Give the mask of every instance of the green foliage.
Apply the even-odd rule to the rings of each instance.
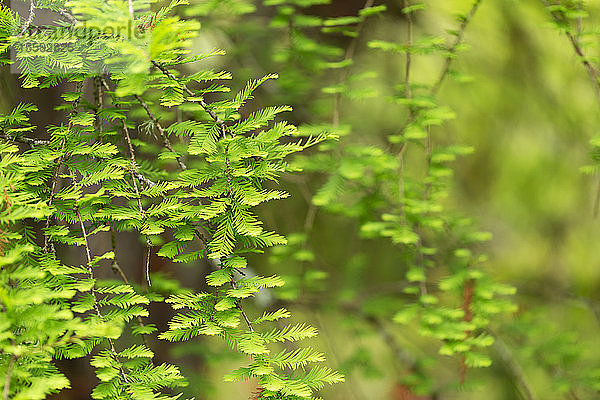
[[[132,286],[119,265],[114,242],[112,251],[95,255],[90,244],[96,235],[134,230],[147,239],[146,272],[149,285],[149,259],[155,238],[169,234],[174,239],[163,243],[157,255],[183,263],[205,257],[216,270],[206,277],[211,291],[196,293],[180,291],[166,299],[178,312],[160,338],[172,341],[187,340],[199,335],[220,335],[232,349],[248,357],[250,364],[229,375],[227,380],[256,378],[263,389],[263,398],[313,398],[314,391],[344,379],[337,371],[311,365],[325,361],[324,356],[308,348],[271,354],[271,343],[299,341],[317,335],[315,328],[301,323],[262,328],[290,315],[286,310],[267,314],[251,323],[243,307],[244,299],[255,296],[261,289],[282,286],[284,282],[278,275],[239,277],[246,265],[244,254],[285,243],[285,237],[265,229],[252,209],[259,204],[287,197],[287,193],[271,188],[281,174],[293,171],[285,158],[331,137],[325,134],[304,137],[289,122],[273,122],[281,113],[292,110],[286,106],[264,107],[242,118],[240,107],[249,107],[255,91],[267,81],[278,78],[274,73],[253,81],[232,97],[208,103],[204,98],[229,90],[217,83],[232,76],[206,69],[184,77],[174,67],[221,53],[216,51],[184,59],[198,23],[167,16],[180,1],[152,13],[142,12],[147,3],[71,1],[65,4],[39,4],[39,8],[63,7],[74,22],[70,29],[85,32],[85,23],[95,26],[125,26],[130,23],[147,35],[140,38],[91,32],[93,45],[56,64],[53,54],[18,53],[17,61],[23,70],[23,87],[46,86],[46,82],[76,82],[76,90],[63,94],[69,114],[68,125],[46,126],[51,139],[38,141],[25,137],[36,128],[29,124],[29,113],[38,110],[34,105],[22,104],[0,117],[2,164],[2,343],[2,365],[10,398],[39,399],[70,385],[51,361],[57,358],[79,358],[89,356],[99,382],[90,396],[96,399],[175,399],[181,396],[168,394],[187,383],[175,366],[155,361],[154,352],[143,343],[125,344],[123,334],[129,328],[134,335],[150,336],[156,329],[143,323],[150,302],[165,300],[158,294]],[[152,162],[138,163],[136,147],[143,152],[153,144],[131,138],[132,116],[140,110],[146,114],[150,131],[158,131],[165,147]],[[83,247],[88,261],[83,265],[66,265],[54,248],[58,245]],[[190,119],[162,126],[163,107],[186,107]],[[98,280],[98,271],[107,262],[123,276],[123,285]],[[84,100],[84,85],[91,80],[96,86],[94,103]],[[44,223],[42,244],[31,227],[32,220]],[[103,68],[117,67],[107,75],[94,75],[94,64],[102,61]],[[186,86],[196,82],[210,85],[197,91]],[[8,27],[12,14],[3,14],[3,29]],[[8,39],[15,45],[24,39],[18,34]],[[30,149],[21,149],[10,142],[30,144]],[[170,144],[175,135],[186,142]],[[166,169],[169,164],[179,166],[179,170]],[[292,378],[290,370],[300,370]]]
[[[41,399],[71,386],[55,362],[62,359],[85,359],[96,373],[91,399],[177,399],[188,395],[207,396],[208,388],[197,389],[203,373],[162,361],[161,346],[201,359],[219,373],[226,368],[225,382],[248,382],[254,399],[318,399],[330,393],[324,387],[363,375],[366,380],[393,374],[393,396],[412,398],[467,388],[494,367],[506,369],[525,398],[533,399],[523,367],[551,376],[554,390],[569,399],[598,392],[598,366],[567,330],[548,337],[548,330],[560,330],[534,312],[522,312],[515,288],[491,269],[486,244],[493,236],[478,229],[471,219],[456,211],[456,165],[477,151],[453,136],[453,123],[461,118],[460,104],[452,104],[441,90],[451,78],[459,85],[471,79],[458,71],[469,28],[483,1],[466,1],[445,31],[426,24],[433,2],[378,5],[369,0],[352,15],[329,15],[330,0],[282,0],[172,1],[165,5],[142,0],[36,2],[31,11],[54,10],[65,19],[42,35],[31,28],[32,20],[0,7],[0,62],[19,69],[22,88],[40,90],[58,86],[63,102],[55,111],[67,112],[66,121],[34,126],[29,119],[39,106],[19,102],[0,116],[0,385],[5,399]],[[594,32],[582,28],[589,13],[582,1],[539,4],[573,48],[597,90],[600,73],[590,52]],[[116,242],[128,233],[138,236],[145,255],[134,262],[144,272],[139,285],[131,280]],[[172,279],[153,270],[158,258],[184,268],[204,269],[200,285]],[[580,170],[592,176],[598,173],[600,141],[591,140],[591,163]],[[148,322],[157,303],[170,310],[167,328]],[[227,37],[228,51],[202,48],[211,37]],[[331,350],[338,371],[327,366],[323,348]],[[71,51],[31,51],[42,43]],[[111,249],[96,245],[110,236]],[[273,201],[289,198],[282,210]],[[111,270],[120,281],[104,278]],[[321,241],[329,233],[335,240]]]

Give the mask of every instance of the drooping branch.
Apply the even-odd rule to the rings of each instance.
[[[57,160],[55,169],[52,178],[50,186],[50,192],[48,202],[48,206],[51,207],[56,193],[56,186],[59,178],[59,174],[64,158],[64,152],[66,144],[66,135],[61,140],[61,147],[59,151],[60,155]],[[83,90],[84,80],[77,82],[76,87],[76,92],[80,93],[80,95],[73,103],[72,108],[69,114],[69,118],[76,114],[81,98],[83,95]],[[43,250],[44,252],[48,251],[48,247],[50,244],[52,252],[54,252],[54,244],[49,242],[49,236],[44,232],[44,245]],[[49,229],[52,215],[50,215],[46,218],[45,225],[45,230]],[[70,134],[73,124],[72,120],[69,120],[66,134]]]
[[[581,19],[578,17],[577,24],[577,35],[574,35],[568,28],[564,31],[574,51],[580,60],[586,70],[594,91],[599,107],[600,105],[600,72],[597,67],[591,64],[585,55],[579,39],[582,28]],[[600,210],[600,180],[599,178],[594,202],[592,214],[594,218],[598,217]],[[563,14],[556,10],[551,10],[550,13],[556,24],[568,26],[568,21]],[[546,8],[550,8],[552,4],[547,1],[549,0],[542,0],[542,2]]]
[[[600,71],[595,66],[590,63],[585,54],[579,40],[579,35],[574,35],[569,29],[565,29],[565,33],[574,51],[579,58],[586,70],[595,92],[597,100],[600,106],[600,83],[599,79],[600,75]],[[557,24],[562,25],[568,24],[567,20],[563,14],[555,10],[551,10],[550,13],[553,19]],[[551,4],[546,0],[542,0],[542,2],[546,8],[550,8],[552,4]],[[581,30],[580,25],[577,30]]]
[[[475,0],[466,16],[462,20],[454,41],[448,51],[444,65],[440,74],[436,82],[431,89],[432,96],[436,95],[444,81],[450,71],[450,68],[453,62],[457,51],[461,43],[462,43],[465,31],[480,6],[482,0]]]
[[[111,265],[111,269],[120,276],[123,281],[126,285],[130,285],[130,281],[124,271],[119,264],[117,256],[116,245],[116,237],[113,226],[110,227],[111,241],[111,247],[114,254],[115,254]],[[137,314],[136,320],[137,318],[138,325],[143,328],[146,327],[141,316]],[[147,337],[147,334],[142,334],[142,339],[146,347],[150,348]]]
[[[3,400],[9,400],[10,390],[11,381],[14,365],[17,360],[17,357],[13,354],[12,354],[9,361],[8,367],[6,373],[3,391]]]
[[[84,245],[88,262],[86,268],[87,266],[88,273],[90,280],[94,281],[94,275],[91,263],[92,263],[91,251],[90,250],[88,238],[85,226],[78,207],[76,204],[75,211],[81,228],[84,241]],[[108,338],[108,341],[110,346],[110,350],[115,360],[120,363],[119,367],[121,375],[125,382],[129,382],[127,375],[122,365],[119,361],[118,354],[115,347],[112,339]],[[95,290],[95,282],[90,289],[90,293],[92,297],[93,301],[93,307],[96,314],[100,320],[103,320],[103,317],[99,308],[98,301]]]
[[[227,139],[228,130],[225,122],[218,117],[211,108],[209,104],[202,99],[198,99],[194,92],[193,92],[184,84],[178,81],[176,77],[164,66],[156,61],[151,62],[166,76],[179,83],[185,92],[190,96],[194,97],[196,102],[207,112],[220,129],[222,134],[223,139]],[[232,199],[232,176],[230,166],[230,160],[228,154],[228,146],[226,143],[225,148],[225,159],[227,186],[227,197]],[[254,332],[253,324],[251,322],[242,306],[241,302],[238,301],[236,306],[241,313],[250,331]],[[230,282],[232,289],[236,290],[237,286],[235,280],[232,275]],[[206,239],[196,230],[196,235],[202,240]],[[204,242],[206,247],[210,239]]]
[[[351,39],[350,43],[347,48],[344,57],[344,61],[348,62],[353,59],[356,49],[359,37],[365,23],[365,19],[362,19],[358,24],[356,28],[356,35]],[[336,92],[334,98],[332,125],[336,128],[339,124],[340,114],[341,96],[341,92]],[[339,82],[342,83],[348,78],[350,71],[348,67],[346,67],[343,72]],[[362,8],[365,9],[372,7],[374,3],[374,0],[367,0]]]
[[[524,396],[528,400],[538,400],[522,368],[508,347],[500,337],[489,329],[487,329],[487,332],[494,337],[494,343],[492,347],[497,353],[504,363],[508,370],[515,380],[520,388]]]
[[[131,173],[132,180],[133,186],[136,196],[138,206],[138,210],[142,219],[143,219],[146,214],[143,208],[141,200],[141,194],[137,184],[136,175],[132,172],[137,165],[135,154],[128,128],[126,124],[125,120],[121,119],[122,127],[129,152],[132,166]],[[147,285],[151,287],[151,282],[149,272],[150,256],[152,245],[148,235],[145,235],[146,243],[146,254],[144,268],[144,272],[146,280]]]

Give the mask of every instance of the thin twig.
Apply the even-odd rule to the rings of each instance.
[[[140,216],[143,220],[146,214],[143,208],[141,201],[141,195],[138,187],[136,178],[133,170],[137,165],[137,164],[133,147],[127,126],[125,120],[121,120],[122,124],[122,127],[126,141],[129,150],[132,167],[131,173],[132,181],[138,205],[138,211],[140,212]],[[149,273],[150,255],[152,245],[148,235],[145,234],[147,251],[144,269],[144,273],[146,278],[146,282],[148,286],[151,286],[151,282]]]
[[[163,74],[176,82],[178,82],[186,93],[190,96],[194,97],[196,102],[205,110],[219,127],[220,127],[223,139],[227,139],[228,130],[225,122],[218,117],[211,109],[210,105],[203,100],[198,98],[186,85],[181,83],[177,79],[166,67],[155,61],[151,61]],[[226,143],[225,148],[225,158],[227,181],[227,197],[232,198],[232,174],[230,168],[230,162],[228,154],[228,146]],[[240,311],[250,331],[254,332],[253,326],[242,306],[240,302],[237,302],[237,307]],[[234,290],[237,288],[235,279],[232,277],[230,282]],[[199,238],[202,238],[198,230],[196,233]],[[205,241],[205,246],[209,242]]]
[[[569,40],[575,52],[585,68],[592,83],[596,96],[597,100],[600,106],[600,83],[598,79],[600,75],[599,71],[588,61],[578,39],[574,36],[570,30],[566,30],[565,34]],[[568,22],[559,12],[551,11],[550,13],[552,17],[557,24],[564,24]],[[546,7],[550,7],[552,5],[546,0],[541,0]]]
[[[441,87],[449,72],[459,46],[462,43],[465,31],[477,11],[482,0],[475,0],[466,16],[463,17],[454,41],[448,51],[443,68],[436,82],[432,87],[430,93],[432,97],[435,97]],[[425,128],[427,133],[426,140],[426,163],[427,175],[431,167],[431,163],[433,147],[430,127]],[[429,180],[425,186],[425,199],[428,199],[430,195],[431,183]]]
[[[62,16],[63,16],[68,19],[71,24],[74,25],[78,23],[78,20],[67,10],[63,8],[58,8],[56,11]]]
[[[600,179],[599,177],[598,181],[595,198],[593,210],[593,217],[596,218],[598,217],[600,209]]]
[[[353,58],[355,53],[359,36],[365,22],[365,18],[357,24],[355,35],[350,42],[349,46],[347,47],[343,61],[347,62]],[[341,93],[337,92],[334,97],[334,101],[332,125],[335,127],[339,126],[341,97]],[[341,84],[348,78],[350,71],[351,70],[346,66],[338,83]],[[369,8],[373,6],[375,0],[367,0],[364,5],[363,9]]]
[[[100,136],[100,140],[102,143],[102,125],[98,117],[100,111],[103,106],[103,87],[108,88],[108,86],[103,77],[99,76],[95,80],[96,85],[95,96],[96,100],[95,111],[97,126]],[[126,285],[131,285],[129,280],[124,271],[119,264],[117,256],[116,242],[116,238],[114,226],[110,226],[111,242],[111,247],[114,255],[112,264],[110,265],[113,272],[118,274]],[[142,182],[146,183],[146,185],[150,187],[154,186],[154,183],[140,173],[129,168],[127,172],[130,172]],[[142,334],[142,341],[147,348],[150,348],[147,334]],[[142,317],[138,315],[136,318],[139,326],[143,328],[145,327]],[[153,363],[153,357],[150,357],[150,363]]]
[[[56,165],[52,178],[49,198],[48,203],[48,208],[52,205],[56,191],[56,186],[58,181],[60,169],[62,165],[64,157],[63,151],[64,152],[66,144],[66,136],[69,135],[73,125],[71,118],[67,127],[67,131],[61,140],[61,147],[60,152],[61,154],[58,159]],[[79,81],[76,85],[76,91],[80,93],[80,95],[73,103],[72,109],[69,114],[69,118],[76,114],[81,98],[83,95],[83,89],[84,81]],[[48,249],[48,245],[50,244],[52,248],[52,252],[54,252],[54,247],[53,243],[49,243],[49,238],[47,234],[44,234],[44,245],[43,250],[45,253]],[[49,228],[51,219],[54,215],[50,215],[46,218],[45,225],[45,230]]]
[[[464,314],[463,321],[470,323],[473,318],[472,304],[476,282],[474,279],[470,279],[465,281],[463,291],[463,304],[462,306]],[[460,385],[464,385],[466,379],[466,375],[468,367],[466,361],[466,357],[464,354],[461,358],[459,372],[459,379]],[[466,336],[465,341],[472,335],[472,330],[468,330],[464,332]]]
[[[197,97],[195,93],[189,89],[186,85],[182,83],[164,66],[158,62],[153,60],[152,63],[157,68],[166,76],[179,84],[184,91],[190,96],[194,98],[194,102],[197,102],[209,115],[219,127],[222,133],[223,139],[227,138],[228,129],[224,121],[220,119],[216,113],[211,108],[211,106],[202,99]],[[228,143],[225,146],[225,160],[227,177],[228,191],[228,197],[231,197],[232,193],[231,189],[232,177],[230,170],[230,161],[228,155]]]
[[[210,105],[203,100],[204,99],[197,98],[196,94],[192,91],[184,84],[179,81],[167,68],[158,62],[153,60],[152,62],[154,66],[160,70],[164,75],[173,80],[181,85],[181,87],[189,96],[194,97],[194,102],[198,103],[222,129],[226,128],[224,121],[219,118],[213,110],[212,112]]]
[[[516,380],[518,385],[521,389],[524,396],[527,400],[537,400],[537,397],[528,381],[522,368],[506,344],[502,341],[500,337],[493,332],[488,327],[487,332],[494,337],[494,343],[492,347],[500,357],[508,369],[510,373]]]
[[[415,369],[416,365],[416,360],[399,346],[394,336],[378,318],[368,314],[359,312],[358,316],[374,327],[380,336],[397,360],[404,364],[409,369]]]
[[[434,97],[440,89],[442,84],[445,80],[450,70],[450,67],[454,58],[453,56],[456,52],[463,39],[464,33],[468,25],[474,16],[482,0],[475,0],[470,10],[467,15],[462,21],[455,40],[448,51],[452,56],[447,57],[443,68],[435,83],[432,86],[429,93],[430,96]],[[400,130],[400,132],[405,132],[407,126],[413,121],[410,117]],[[401,146],[405,146],[404,142]]]
[[[592,314],[596,322],[600,325],[600,307],[596,304],[589,298],[588,298],[581,296],[574,296],[574,298],[582,302],[589,310]]]
[[[407,37],[406,46],[407,48],[405,62],[405,75],[404,79],[405,93],[405,98],[409,101],[412,95],[410,85],[411,57],[411,50],[413,38],[413,25],[411,12],[406,13],[407,23]],[[397,154],[398,166],[398,183],[400,198],[400,212],[403,218],[406,217],[404,205],[405,192],[404,175],[404,156],[408,142],[403,142]],[[414,108],[409,104],[409,122],[414,119]],[[403,0],[403,9],[407,8],[409,4],[407,0]]]
[[[95,86],[94,95],[95,100],[94,109],[94,115],[95,127],[98,132],[99,140],[101,144],[103,141],[103,125],[99,115],[101,110],[103,106],[103,89],[100,77],[94,77],[94,88]]]
[[[28,17],[23,26],[19,36],[23,36],[27,30],[28,30],[32,23],[35,16],[35,4],[33,0],[30,1],[29,13]]]
[[[569,29],[565,30],[565,34],[569,40],[573,48],[586,70],[590,79],[595,93],[597,102],[600,106],[600,80],[599,82],[600,72],[587,59],[583,50],[580,44],[579,39],[581,33],[582,27],[580,18],[578,18],[576,27],[577,35],[573,35]],[[600,209],[600,179],[598,182],[593,208],[593,217],[597,219]],[[568,24],[568,22],[565,17],[556,11],[551,11],[550,13],[553,19],[556,23],[561,25]],[[546,0],[541,0],[545,7],[549,7],[552,5]]]
[[[176,160],[182,170],[187,170],[187,166],[183,162],[180,157],[174,150],[169,140],[166,132],[159,122],[154,114],[146,103],[138,94],[134,95],[136,99],[145,110],[148,115],[159,132],[166,148],[173,153],[176,154]]]
[[[7,369],[4,386],[3,393],[3,400],[9,400],[11,379],[13,368],[17,358],[13,353],[10,358],[9,364]]]
[[[91,253],[90,249],[86,230],[77,204],[75,207],[75,211],[79,221],[84,241],[84,245],[86,252],[86,256],[88,261],[87,268],[89,277],[92,281],[95,279],[93,274]],[[96,294],[95,289],[95,283],[93,283],[90,289],[90,293],[93,299],[93,306],[97,316],[100,320],[104,319],[99,308]],[[118,353],[115,348],[112,339],[108,338],[108,341],[110,345],[111,351],[115,360],[121,364],[118,358]],[[125,382],[129,382],[124,368],[120,364],[119,368],[122,376]]]
[[[219,127],[222,133],[223,139],[227,139],[228,128],[224,121],[220,119],[217,115],[211,108],[211,106],[202,99],[197,97],[195,93],[189,89],[186,85],[182,83],[164,66],[158,62],[153,60],[152,62],[154,66],[160,70],[164,75],[178,83],[185,92],[190,96],[194,98],[194,102],[197,102],[209,115]],[[228,145],[226,142],[225,147],[225,158],[227,182],[228,197],[232,197],[232,190],[231,186],[232,182],[232,177],[230,169],[230,160],[228,154]]]
[[[436,95],[449,72],[452,63],[455,57],[454,57],[460,44],[461,44],[466,29],[476,12],[482,0],[475,0],[472,6],[467,15],[463,18],[453,43],[449,49],[444,66],[441,73],[436,82],[432,88],[431,93],[434,97]]]
[[[405,95],[406,99],[410,100],[411,96],[410,78],[411,64],[411,57],[413,37],[413,29],[412,12],[406,13],[407,25],[407,34],[406,47],[407,47],[405,63]],[[407,0],[403,0],[403,9],[407,8],[409,5]],[[409,111],[412,117],[413,113],[413,109],[409,104]]]
[[[140,181],[144,183],[149,187],[152,187],[157,184],[151,180],[138,171],[136,170],[130,170],[131,173]]]
[[[116,254],[117,254],[116,247],[116,237],[113,226],[110,227],[111,239],[111,245],[114,256],[113,261],[111,265],[112,272],[118,273],[123,281],[126,285],[130,285],[130,281],[123,270],[120,266]],[[150,348],[147,336],[146,334],[143,334],[142,337],[144,344],[147,348]],[[138,315],[137,318],[138,325],[143,328],[145,327],[142,317]]]
[[[331,338],[331,334],[324,321],[319,310],[311,309],[310,311],[313,313],[318,323],[319,336],[323,337],[323,341],[328,348],[328,358],[336,365],[340,365],[340,357],[337,348],[333,344],[339,342]],[[357,380],[353,379],[348,382],[346,386],[348,391],[354,399],[367,399],[366,395],[360,386]]]
[[[240,311],[248,327],[251,332],[255,332],[252,324],[244,310],[241,304],[242,303],[237,302],[237,307]],[[237,288],[235,280],[234,281],[233,276],[230,282],[233,289],[236,290]]]
[[[17,137],[12,136],[5,133],[0,133],[0,138],[3,139],[13,142],[18,143],[26,144],[32,147],[39,145],[41,146],[45,146],[50,144],[50,142],[46,140],[34,139],[21,136]]]
[[[58,159],[52,179],[48,204],[49,208],[52,205],[56,191],[56,186],[58,181],[58,177],[62,163],[64,154],[61,154]],[[44,245],[43,250],[45,253],[48,249],[49,241],[49,237],[45,232],[44,237]],[[51,215],[46,218],[45,225],[45,229],[48,230],[50,225]],[[60,153],[63,153],[65,146],[65,137],[61,141],[61,146]],[[54,252],[54,246],[51,242],[52,252]]]
[[[145,176],[139,171],[139,167],[135,161],[133,161],[133,164],[129,170],[128,168],[128,172],[132,173],[138,180],[146,184],[146,186],[151,187],[155,186],[156,183],[151,180]],[[110,88],[104,77],[100,76],[102,77],[99,78],[102,85],[107,91],[110,91]],[[131,149],[133,149],[133,146],[131,146]],[[114,96],[113,94],[113,98],[114,100]]]

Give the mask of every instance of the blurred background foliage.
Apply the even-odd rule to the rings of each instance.
[[[301,178],[282,181],[292,197],[261,209],[261,215],[268,227],[288,236],[289,245],[250,259],[250,267],[260,275],[276,270],[288,283],[280,292],[264,292],[256,298],[257,310],[284,303],[300,321],[311,321],[321,331],[313,346],[327,353],[330,364],[346,373],[346,383],[323,390],[324,399],[594,399],[600,394],[600,224],[593,212],[599,177],[582,172],[594,172],[591,140],[599,134],[600,111],[591,81],[565,35],[555,25],[541,0],[483,0],[466,29],[448,78],[437,93],[437,103],[452,110],[454,117],[432,131],[434,143],[473,146],[473,153],[458,157],[443,204],[448,211],[473,219],[478,229],[492,233],[492,239],[476,248],[490,256],[483,269],[497,282],[517,287],[514,312],[493,318],[489,329],[497,339],[488,351],[493,366],[467,372],[465,385],[458,385],[459,359],[438,355],[436,345],[416,333],[414,327],[395,324],[391,319],[403,302],[402,292],[407,266],[387,238],[370,239],[361,234],[362,217],[381,200],[355,188],[350,197],[364,196],[364,203],[344,203],[338,193],[328,200],[322,188],[329,177],[322,172],[323,163],[354,179],[362,178],[359,166],[334,164],[335,154],[347,156],[370,145],[386,150],[387,138],[404,127],[409,113],[406,107],[389,101],[403,89],[405,55],[372,49],[375,39],[405,44],[407,20],[402,0],[375,1],[373,6],[386,5],[386,11],[341,26],[322,21],[359,14],[365,1],[191,0],[191,5],[180,8],[182,16],[197,19],[203,24],[192,51],[197,54],[218,47],[228,54],[207,61],[213,68],[233,71],[233,88],[241,87],[248,79],[273,72],[280,74],[279,82],[261,89],[255,101],[261,105],[290,104],[295,110],[286,117],[302,129],[333,129],[341,139],[321,146],[309,157],[295,160],[306,171]],[[189,382],[188,394],[199,399],[243,399],[253,390],[251,384],[221,384],[222,376],[234,362],[219,342],[205,338],[178,345],[164,357],[183,361]],[[447,30],[460,26],[455,14],[466,14],[474,3],[470,0],[427,1],[412,17],[414,40],[431,35],[443,41],[426,44],[430,50],[453,41]],[[153,269],[162,271],[153,280],[158,287],[177,284],[168,277],[177,278],[187,286],[200,287],[205,271],[194,266],[172,265],[156,258]],[[586,34],[580,39],[588,56],[600,55],[600,2],[584,2],[588,15],[580,21]],[[411,73],[415,82],[435,82],[446,61],[437,50],[413,55]],[[17,88],[15,76],[3,72],[1,106],[5,109],[25,96],[35,98],[35,90],[24,92]],[[78,399],[78,389],[92,376],[65,362],[75,388],[57,395],[56,399]],[[406,155],[406,165],[418,165],[425,152],[417,147]],[[126,245],[137,246],[136,236],[123,239]],[[51,112],[53,99],[47,98],[46,112]],[[169,317],[154,322],[162,328]],[[350,50],[353,62],[343,62]],[[142,254],[141,245],[130,257]],[[423,373],[412,381],[416,369]]]

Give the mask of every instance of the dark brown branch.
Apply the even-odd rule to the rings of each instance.
[[[252,324],[244,310],[241,304],[242,303],[237,302],[237,307],[240,311],[248,327],[251,332],[255,332]],[[230,282],[233,289],[236,290],[237,288],[235,280],[234,281],[233,276]]]

